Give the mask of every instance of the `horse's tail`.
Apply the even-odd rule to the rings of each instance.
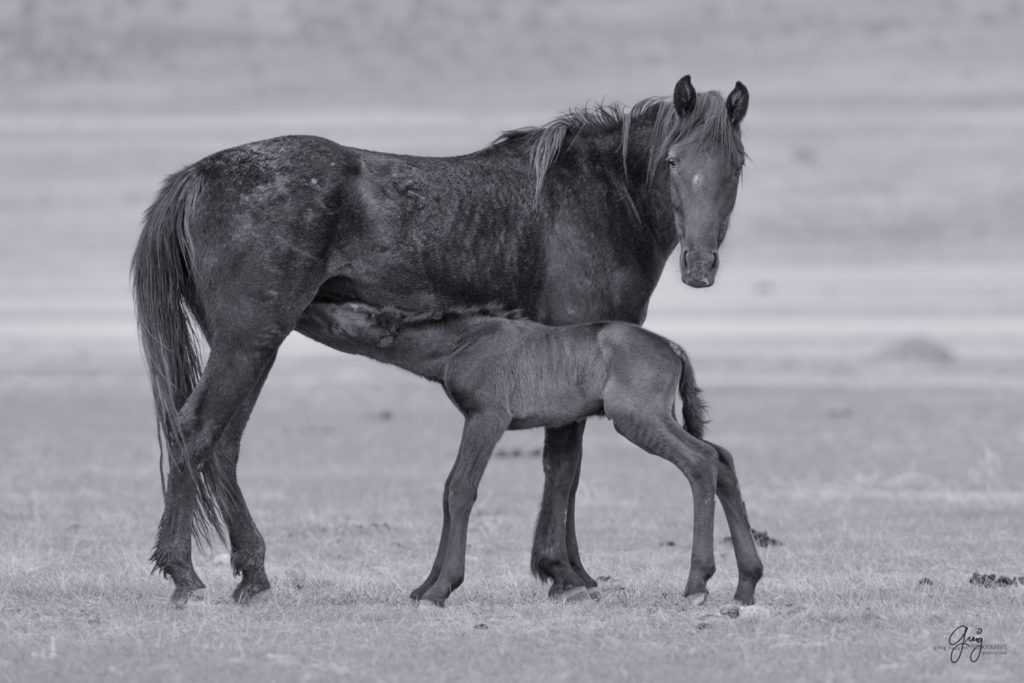
[[[670,342],[672,349],[682,362],[682,370],[679,385],[679,393],[682,403],[682,410],[683,424],[687,431],[696,438],[703,439],[705,426],[707,422],[706,413],[707,409],[699,388],[696,383],[692,365],[687,355],[683,349],[674,343]]]
[[[193,520],[193,533],[199,541],[209,544],[212,529],[223,541],[224,535],[215,497],[208,482],[184,448],[184,433],[179,411],[194,389],[202,370],[197,331],[192,318],[202,320],[201,305],[194,277],[194,263],[189,227],[205,182],[200,170],[189,167],[168,177],[153,204],[147,209],[142,230],[131,264],[133,292],[141,346],[150,377],[155,405],[159,442],[161,483],[166,495],[163,467],[164,452],[168,453],[170,468],[185,466],[196,483],[198,508]]]

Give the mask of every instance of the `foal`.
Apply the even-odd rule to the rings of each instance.
[[[713,547],[714,497],[717,488],[731,532],[740,574],[735,600],[751,605],[762,569],[742,501],[731,454],[703,439],[704,409],[687,356],[677,344],[635,325],[617,321],[553,327],[489,308],[457,309],[429,314],[413,314],[391,309],[376,309],[360,303],[315,303],[303,314],[302,331],[313,338],[336,342],[339,348],[395,365],[440,384],[466,418],[457,458],[445,484],[443,504],[444,520],[439,548],[430,575],[410,596],[443,606],[445,599],[463,582],[468,520],[484,470],[499,437],[508,429],[564,426],[600,413],[610,418],[618,432],[640,447],[675,464],[688,478],[695,503],[691,566],[684,594],[700,605],[707,597],[706,583],[715,570]],[[682,398],[683,427],[673,418],[676,393]]]

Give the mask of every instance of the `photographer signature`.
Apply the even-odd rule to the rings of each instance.
[[[965,649],[969,650],[968,659],[973,663],[977,662],[981,655],[984,644],[981,627],[975,628],[973,634],[970,633],[970,629],[965,625],[960,625],[955,628],[950,635],[948,641],[951,648],[950,655],[950,661],[955,664],[959,661]]]

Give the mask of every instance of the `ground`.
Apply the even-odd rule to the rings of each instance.
[[[443,610],[415,608],[406,596],[428,571],[440,526],[440,489],[458,439],[459,418],[428,382],[361,360],[299,352],[278,366],[245,439],[242,483],[267,540],[272,593],[243,609],[227,600],[234,583],[219,547],[196,560],[209,597],[179,612],[168,605],[169,583],[151,575],[146,560],[161,505],[146,390],[135,359],[84,359],[74,374],[29,367],[6,373],[0,391],[4,401],[5,478],[0,492],[2,527],[0,676],[24,680],[333,679],[570,679],[656,680],[685,675],[698,679],[842,680],[860,674],[883,680],[960,678],[968,673],[1011,681],[1024,647],[1020,587],[986,589],[967,583],[973,571],[1022,574],[1019,522],[1024,505],[1018,412],[1024,388],[988,388],[982,377],[958,368],[927,374],[923,387],[858,367],[839,374],[779,372],[711,375],[705,384],[714,417],[709,434],[735,451],[752,523],[783,543],[761,550],[767,568],[756,607],[734,620],[718,613],[731,599],[736,573],[724,519],[717,519],[718,570],[707,606],[690,608],[681,597],[690,553],[689,489],[679,472],[626,443],[602,420],[588,426],[586,459],[578,503],[579,533],[586,563],[601,580],[603,600],[569,605],[551,603],[527,571],[531,531],[542,482],[538,432],[507,435],[489,467],[472,520],[466,581]],[[958,624],[982,628],[987,646],[1005,645],[1008,653],[951,665],[946,642]]]
[[[1022,12],[1012,2],[739,4],[521,2],[486,11],[462,2],[348,3],[343,14],[315,2],[124,3],[108,0],[82,16],[58,2],[11,3],[0,10],[0,230],[0,680],[665,680],[1015,680],[1024,666],[1023,588],[970,585],[973,572],[1024,575],[1021,520],[1024,513],[1024,284],[1020,158],[1024,155],[1024,90],[1020,85]],[[197,555],[197,568],[209,587],[206,601],[174,611],[168,582],[150,574],[147,559],[161,509],[155,427],[130,307],[127,267],[141,215],[164,174],[219,148],[280,133],[315,132],[357,146],[408,153],[455,154],[481,147],[504,128],[542,123],[569,105],[669,93],[676,79],[689,71],[699,89],[727,89],[739,78],[752,90],[744,137],[750,157],[715,287],[687,290],[671,262],[652,302],[649,325],[688,348],[712,410],[709,436],[734,451],[752,524],[783,544],[762,549],[766,570],[755,606],[734,619],[719,613],[733,595],[736,571],[723,517],[716,519],[717,568],[708,604],[694,609],[682,599],[690,546],[690,495],[682,474],[622,440],[605,420],[588,425],[577,519],[584,562],[601,581],[601,601],[554,604],[528,571],[530,541],[542,485],[539,431],[507,434],[485,476],[471,522],[466,582],[441,610],[415,609],[406,596],[428,572],[439,532],[441,487],[457,446],[460,419],[436,387],[399,371],[289,338],[245,436],[239,478],[267,541],[271,594],[243,609],[226,600],[234,584],[220,546]],[[961,624],[983,632],[981,661],[950,662],[949,635]]]

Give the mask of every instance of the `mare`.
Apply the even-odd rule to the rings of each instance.
[[[739,131],[750,97],[741,82],[725,97],[714,91],[696,93],[689,76],[682,77],[670,98],[649,98],[631,107],[600,105],[570,111],[543,126],[506,132],[488,147],[460,157],[432,158],[387,154],[345,147],[316,136],[292,136],[263,140],[214,153],[169,176],[146,214],[132,263],[133,292],[142,347],[153,389],[161,454],[168,452],[169,468],[152,563],[175,583],[171,603],[180,607],[205,586],[192,565],[192,541],[227,535],[233,572],[242,577],[232,596],[241,603],[270,587],[264,568],[265,543],[238,488],[236,473],[241,435],[283,340],[294,330],[304,331],[299,317],[314,300],[355,301],[416,311],[495,302],[552,325],[601,320],[644,321],[648,300],[673,249],[680,244],[681,279],[693,288],[713,284],[745,157]],[[545,483],[531,559],[533,573],[552,584],[552,596],[597,584],[583,567],[576,539],[573,503],[580,472],[583,421],[546,430],[544,450]],[[200,361],[199,334],[210,344],[206,364]]]
[[[344,350],[358,346],[357,353],[400,367],[439,384],[466,419],[457,457],[444,486],[442,534],[434,564],[426,580],[411,595],[439,606],[464,580],[468,520],[483,473],[497,441],[507,429],[556,428],[597,415],[608,416],[617,431],[638,446],[675,464],[689,480],[694,502],[693,541],[690,570],[684,593],[695,605],[705,602],[708,580],[715,570],[713,529],[715,491],[725,510],[736,554],[739,579],[735,600],[746,605],[753,604],[755,587],[763,571],[746,514],[733,459],[728,450],[704,440],[705,410],[689,359],[678,345],[634,324],[614,321],[551,326],[490,309],[458,309],[416,314],[352,304],[313,303],[300,318],[308,335],[330,345],[345,338]],[[675,396],[681,398],[682,427],[675,419]]]

